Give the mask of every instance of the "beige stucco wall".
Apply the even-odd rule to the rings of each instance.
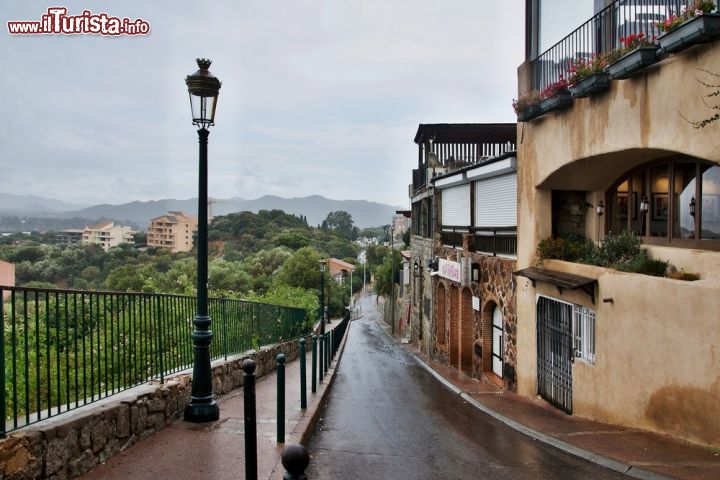
[[[701,274],[701,282],[685,282],[625,273],[563,262],[547,262],[546,266],[598,279],[596,338],[597,360],[593,367],[576,360],[573,371],[573,413],[609,422],[661,431],[699,443],[720,446],[720,252],[648,246],[651,256],[670,260],[676,267]],[[720,121],[702,129],[695,129],[680,114],[697,121],[713,113],[702,104],[701,95],[709,92],[694,79],[703,77],[702,69],[718,73],[720,62],[720,40],[667,58],[633,79],[614,81],[607,93],[576,101],[569,109],[518,125],[518,269],[534,265],[537,242],[551,234],[551,189],[586,190],[593,205],[618,177],[638,165],[670,154],[681,153],[720,163]],[[525,278],[517,278],[518,337],[518,392],[532,397],[536,394],[536,344],[535,301],[538,293],[591,307],[589,296],[580,292],[558,292],[555,287],[538,283],[536,288]],[[586,236],[595,239],[602,237],[592,210],[588,211]],[[528,69],[526,64],[519,68],[520,92],[527,85]],[[601,298],[613,298],[613,303],[603,303]]]

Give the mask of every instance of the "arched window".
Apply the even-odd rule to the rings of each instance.
[[[675,246],[720,250],[720,168],[718,164],[686,157],[679,157],[655,162],[630,172],[619,179],[607,193],[606,200],[609,213],[606,218],[606,230],[613,232],[628,230],[634,232],[649,244],[671,244]]]

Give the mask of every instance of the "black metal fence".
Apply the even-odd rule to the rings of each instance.
[[[619,38],[634,34],[643,34],[649,38],[660,35],[654,23],[679,13],[682,7],[687,5],[688,0],[617,0],[594,16],[556,44],[531,61],[532,75],[532,89],[541,91],[550,84],[557,81],[561,75],[566,76],[570,61],[576,59],[588,60],[597,55],[607,53],[620,46]]]
[[[4,422],[0,422],[0,436],[18,428],[85,405],[153,379],[163,380],[165,375],[191,367],[194,358],[191,335],[196,307],[196,297],[162,294],[64,290],[0,286],[0,317],[4,321],[0,333],[0,384],[4,387],[0,395],[0,412],[4,412]],[[311,331],[312,318],[306,318],[306,310],[239,300],[211,298],[209,304],[214,336],[211,351],[212,358],[216,359],[268,344],[299,337]]]

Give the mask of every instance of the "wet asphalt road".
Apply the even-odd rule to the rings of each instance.
[[[375,296],[367,296],[361,301],[364,318],[352,321],[347,342],[323,416],[308,446],[313,458],[307,472],[310,479],[567,479],[618,479],[627,477],[570,456],[532,440],[479,411],[445,388],[387,336],[375,321],[380,317],[374,305]]]

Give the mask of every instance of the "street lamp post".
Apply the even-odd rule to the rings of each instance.
[[[393,336],[395,333],[395,329],[394,306],[395,302],[394,293],[395,278],[394,255],[394,228],[391,224],[385,226],[385,230],[386,238],[388,235],[390,239],[391,249],[391,329]]]
[[[207,422],[219,420],[219,409],[214,397],[212,382],[210,355],[210,347],[213,335],[211,328],[211,319],[208,313],[208,292],[207,211],[208,200],[207,183],[207,146],[210,126],[214,125],[214,118],[221,82],[209,72],[210,60],[204,59],[197,59],[199,70],[186,78],[190,99],[193,123],[198,126],[199,148],[199,182],[198,205],[197,258],[197,311],[193,321],[194,329],[192,336],[194,348],[194,360],[190,401],[184,411],[184,420],[192,422]]]
[[[324,274],[327,262],[328,261],[324,259],[319,261],[319,267],[321,280],[320,299],[320,332],[322,336],[325,332],[325,316],[324,285],[325,283],[324,278]]]

